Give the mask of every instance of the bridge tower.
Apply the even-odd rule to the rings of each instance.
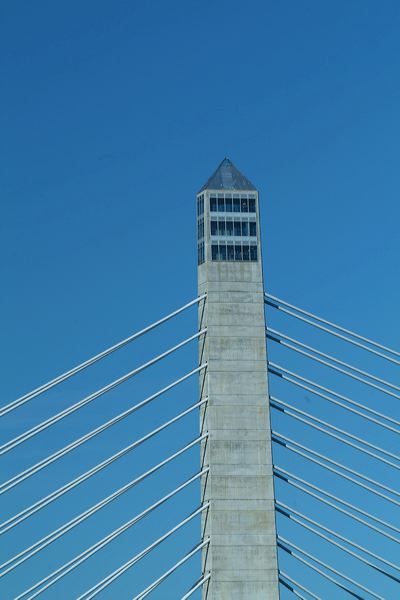
[[[202,480],[202,497],[210,502],[210,508],[202,523],[204,539],[210,536],[210,543],[203,553],[203,570],[211,573],[211,579],[204,585],[203,598],[210,600],[275,600],[279,599],[270,420],[268,402],[263,275],[262,271],[258,192],[249,180],[239,172],[229,159],[225,158],[197,195],[198,255],[198,294],[208,293],[206,299],[199,307],[200,328],[207,327],[207,333],[199,348],[200,355],[209,365],[200,379],[200,395],[209,398],[207,408],[202,411],[200,425],[202,431],[208,430],[209,438],[202,448],[202,462],[210,466],[209,475]]]

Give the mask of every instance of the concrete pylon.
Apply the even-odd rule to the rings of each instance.
[[[210,536],[210,543],[203,553],[203,573],[211,572],[211,578],[203,587],[203,599],[212,600],[278,600],[279,596],[270,421],[268,399],[263,274],[262,270],[258,194],[257,190],[234,166],[228,159],[224,160],[197,196],[198,244],[198,293],[207,293],[206,300],[199,305],[199,325],[208,329],[199,347],[201,362],[207,362],[207,368],[200,378],[200,395],[209,398],[207,408],[201,411],[200,420],[201,431],[209,431],[209,437],[201,450],[202,463],[211,468],[202,482],[203,499],[210,502],[208,513],[203,515],[202,525],[204,538]]]

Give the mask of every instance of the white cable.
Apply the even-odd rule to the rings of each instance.
[[[372,524],[344,509],[336,505],[317,494],[309,490],[296,482],[299,481],[307,486],[344,505],[374,521],[387,527],[399,533],[400,529],[383,520],[332,494],[321,488],[310,483],[288,471],[280,467],[275,467],[274,470],[275,475],[287,483],[329,506],[370,528],[400,545],[400,539],[388,533]]]
[[[389,430],[397,434],[400,434],[400,430],[369,416],[338,401],[312,388],[297,381],[290,376],[291,375],[321,390],[324,390],[336,397],[341,399],[370,413],[376,415],[393,423],[400,427],[400,421],[399,421],[368,407],[330,389],[320,385],[315,382],[286,369],[280,365],[269,361],[269,366],[274,368],[268,368],[269,372],[281,378],[326,400],[364,418]],[[274,369],[280,369],[280,372],[279,372]]]
[[[281,570],[279,570],[279,574],[290,582],[290,584],[298,586],[300,589],[308,594],[315,600],[322,600],[322,598],[316,595],[297,581]],[[283,583],[282,580],[281,583]]]
[[[76,440],[20,473],[11,478],[0,485],[0,495],[12,488],[26,479],[60,458],[64,456],[87,441],[93,438],[136,411],[181,383],[196,373],[206,368],[207,364],[203,364],[150,396],[144,400],[123,412]]]
[[[210,579],[211,575],[210,571],[208,574],[207,574],[198,581],[184,596],[182,596],[181,600],[186,600],[193,595],[194,592],[198,589],[203,586],[205,582],[206,582]]]
[[[94,356],[37,388],[6,405],[0,409],[0,416],[2,416],[55,386],[107,356],[160,325],[182,312],[193,305],[198,303],[206,297],[206,293],[193,300],[157,321]]]
[[[312,455],[316,456],[331,464],[332,464],[372,484],[383,489],[396,496],[400,496],[400,492],[392,488],[381,483],[374,479],[360,473],[354,469],[346,466],[341,463],[334,460],[321,453],[317,452],[306,446],[288,437],[282,435],[277,432],[273,432],[280,437],[286,442],[288,442],[293,445],[304,450]],[[388,499],[388,497],[383,494],[384,499]],[[290,415],[295,419],[294,415]],[[379,497],[382,495],[378,493]]]
[[[126,531],[151,512],[202,476],[206,470],[204,470],[199,473],[182,484],[177,488],[137,515],[115,530],[51,573],[15,598],[15,600],[20,600],[35,590],[37,590],[35,593],[29,596],[29,600],[35,598],[82,563],[121,534]]]
[[[138,440],[134,442],[73,480],[35,503],[9,519],[0,524],[0,534],[4,533],[42,508],[54,500],[86,480],[138,446],[188,414],[201,406],[208,401],[207,396],[206,398],[187,409],[172,419],[153,430]]]
[[[0,573],[0,577],[13,570],[22,563],[79,524],[105,506],[132,488],[152,474],[188,450],[208,437],[208,433],[205,433],[162,461],[114,492],[113,493],[60,527],[56,530],[50,533],[2,564],[0,566],[0,570],[10,565],[7,569]]]
[[[156,580],[150,584],[147,588],[133,598],[133,600],[143,600],[147,596],[170,575],[176,571],[180,566],[186,562],[199,551],[205,546],[209,544],[210,539],[209,537],[204,541],[198,545],[183,558],[176,563],[161,576]]]
[[[400,399],[400,395],[395,393],[365,379],[331,363],[309,353],[289,343],[279,340],[280,344],[300,354],[334,370],[368,386],[397,399]],[[322,353],[312,348],[313,352],[321,355]],[[336,360],[336,359],[328,355],[332,360]],[[267,337],[276,341],[276,338]],[[355,367],[349,367],[356,371]],[[305,346],[305,344],[299,344],[300,345]],[[373,377],[371,375],[367,374],[368,376]]]
[[[269,294],[265,294],[266,297],[274,301],[284,305],[310,317],[311,317],[318,321],[326,324],[352,336],[397,356],[400,357],[400,352],[396,351],[373,340],[365,337],[341,326],[320,317],[312,313],[306,311],[294,305],[292,305],[283,300]]]
[[[334,426],[303,411],[301,411],[274,397],[274,400],[278,402],[283,406],[287,406],[294,411],[306,415],[310,419],[318,423],[320,423],[333,430],[333,431],[337,431],[345,435],[351,439],[355,439],[367,446],[377,450],[382,453],[393,457],[397,460],[400,460],[396,455],[383,449],[341,429]],[[400,471],[400,466],[358,445],[321,427],[309,422],[301,417],[297,416],[297,419],[318,430],[342,442],[347,445],[360,451]],[[290,410],[280,409],[284,412],[294,418]]]
[[[284,441],[282,442],[272,436],[272,440],[281,444],[286,448],[292,452],[299,455],[316,464],[337,475],[349,481],[362,488],[367,490],[375,495],[380,497],[395,505],[400,507],[400,502],[357,480],[348,475],[337,470],[306,454],[300,450],[296,449],[296,442],[286,442],[286,437],[274,431],[271,433],[280,437]],[[314,454],[318,454],[317,453],[313,451]]]
[[[381,573],[400,583],[400,579],[384,571],[375,564],[368,561],[363,557],[351,551],[347,548],[325,536],[313,528],[301,522],[295,515],[328,533],[336,537],[342,541],[360,550],[366,554],[383,563],[387,566],[400,572],[400,567],[397,565],[370,551],[364,547],[348,539],[337,532],[330,529],[318,522],[310,518],[293,508],[281,502],[276,502],[276,509],[283,515],[316,534],[321,536],[326,540],[348,553],[357,558],[361,561],[377,570]]]
[[[284,544],[287,544],[308,558],[309,558],[330,571],[363,590],[366,591],[379,600],[385,600],[385,599],[377,595],[337,570],[316,558],[316,557],[301,549],[293,543],[277,535],[278,542],[278,546],[292,556],[296,558],[327,579],[359,600],[365,600],[364,598],[353,592],[343,584],[300,556],[297,552],[290,549]]]
[[[16,437],[4,444],[0,448],[0,455],[8,451],[67,416],[118,386],[177,350],[188,343],[206,333],[206,329],[202,330],[147,362],[143,364],[104,387],[81,400],[71,406]]]
[[[110,574],[101,581],[78,597],[77,600],[90,600],[94,597],[101,591],[107,587],[121,575],[162,542],[190,521],[196,516],[200,514],[205,510],[209,508],[209,502],[207,502],[188,517],[186,518],[142,551],[129,560],[123,565]]]
[[[286,344],[285,340],[296,344],[301,347],[336,363],[352,370],[361,375],[366,376],[379,383],[381,383],[398,391],[400,391],[400,387],[368,372],[362,370],[350,364],[330,355],[323,352],[313,347],[303,343],[296,339],[288,336],[282,332],[266,327],[267,333],[273,334],[269,338],[289,348],[294,349],[290,344]],[[278,335],[278,338],[273,337]]]

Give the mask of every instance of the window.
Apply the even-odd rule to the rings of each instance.
[[[242,234],[243,236],[247,236],[249,235],[248,226],[249,225],[247,221],[242,221]]]
[[[217,221],[216,219],[212,219],[211,222],[211,235],[214,236],[218,235],[217,225]]]
[[[212,260],[218,260],[218,244],[212,244],[211,251],[212,249]]]
[[[227,244],[227,260],[229,261],[233,261],[234,259],[234,248],[233,244]]]
[[[243,213],[247,213],[248,211],[248,202],[247,198],[242,197],[241,202],[241,212]]]
[[[242,250],[243,256],[243,260],[245,261],[249,261],[250,257],[249,252],[249,247],[247,244],[243,244]]]
[[[203,263],[204,263],[205,257],[205,253],[204,242],[202,242],[198,244],[198,263],[199,265]]]
[[[250,248],[250,260],[255,261],[257,261],[257,246],[255,245],[251,245]]]
[[[218,212],[225,212],[225,208],[224,199],[223,195],[221,198],[219,195],[218,200]]]
[[[249,212],[254,213],[256,212],[255,200],[254,198],[250,198],[249,201]]]
[[[217,210],[217,200],[215,196],[211,196],[210,199],[210,212],[216,212]]]
[[[226,244],[224,243],[219,243],[219,254],[220,260],[225,260],[227,259]]]
[[[228,195],[226,195],[225,198],[225,204],[226,212],[232,212],[232,197]]]
[[[226,235],[228,236],[232,236],[233,234],[233,223],[231,220],[227,220],[226,223]]]
[[[241,224],[240,220],[236,220],[235,218],[234,225],[234,235],[237,236],[241,236]]]
[[[256,237],[256,222],[251,222],[249,223],[250,229],[250,236],[252,237]]]
[[[225,235],[225,220],[223,219],[218,219],[218,235],[223,236]]]
[[[236,243],[235,246],[235,260],[237,261],[241,261],[242,259],[242,247],[240,243]]]
[[[240,212],[240,198],[238,197],[233,199],[233,212]]]

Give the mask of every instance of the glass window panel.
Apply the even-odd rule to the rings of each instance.
[[[234,259],[234,248],[233,244],[227,244],[227,260],[229,261],[233,261]]]
[[[212,219],[211,222],[211,235],[214,236],[218,234],[217,220],[216,219]]]
[[[238,198],[234,198],[233,201],[233,212],[240,212],[240,199]]]
[[[216,197],[210,197],[210,211],[212,212],[216,212],[217,210],[217,201]]]
[[[211,251],[212,249],[212,260],[218,260],[218,244],[212,244]]]
[[[248,211],[248,202],[247,198],[241,198],[241,212],[243,212],[247,213]]]
[[[221,243],[220,242],[219,247],[220,260],[226,260],[227,256],[226,249],[226,245],[225,243]]]
[[[241,261],[242,259],[242,248],[241,244],[235,244],[235,260],[237,260]]]
[[[249,246],[247,244],[243,244],[242,253],[243,251],[243,259],[244,261],[248,261],[249,259]]]
[[[225,207],[224,200],[223,196],[222,198],[218,197],[218,211],[221,212],[225,212]]]
[[[256,235],[256,223],[254,222],[250,222],[250,236],[255,237]]]
[[[226,221],[226,235],[228,236],[232,236],[233,234],[233,222],[231,221]]]
[[[234,223],[234,235],[237,236],[241,236],[241,223],[239,220],[235,220]]]
[[[257,246],[252,246],[254,245],[250,246],[250,259],[253,261],[257,261]]]
[[[232,212],[232,197],[230,196],[225,196],[225,200],[226,212]]]
[[[242,235],[244,236],[248,236],[249,234],[249,230],[248,225],[249,225],[247,221],[242,221]]]
[[[255,201],[255,199],[251,199],[250,197],[249,202],[249,212],[254,213],[256,212]]]
[[[225,235],[225,220],[223,219],[218,219],[218,235],[223,236]]]

